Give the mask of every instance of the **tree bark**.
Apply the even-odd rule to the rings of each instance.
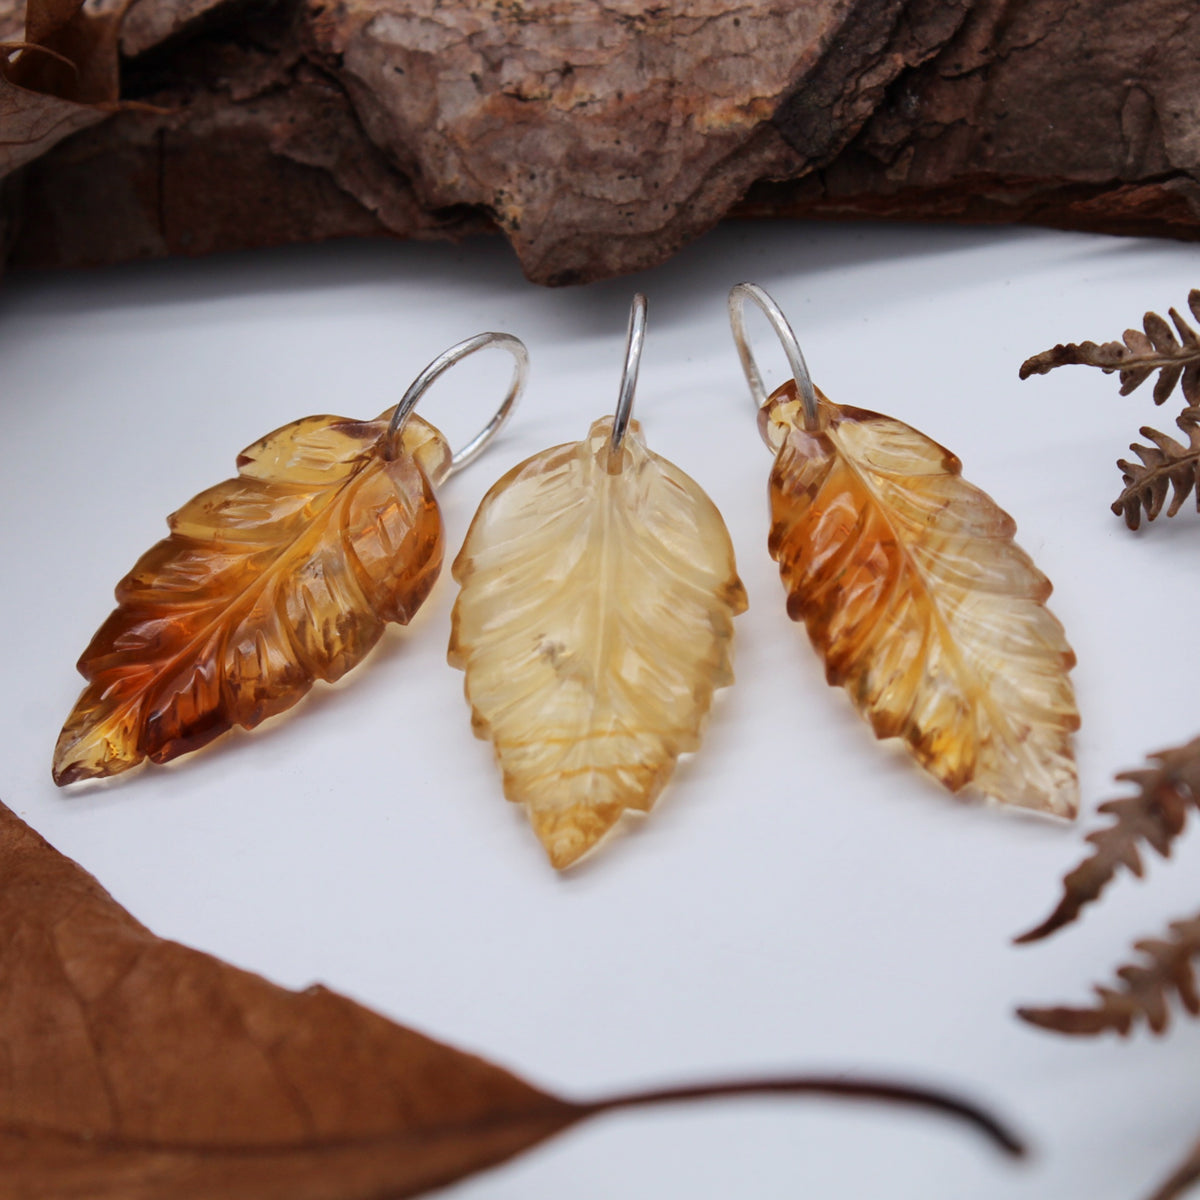
[[[584,0],[135,0],[120,20],[121,78],[115,105],[68,115],[87,127],[19,154],[0,193],[0,222],[17,265],[74,265],[358,235],[447,238],[495,228],[509,238],[529,278],[546,285],[584,282],[660,263],[727,214],[1023,222],[1093,230],[1195,238],[1200,232],[1200,11],[1191,0],[777,0],[739,6],[722,0],[684,0],[674,5]],[[9,89],[23,103],[37,88],[19,82]],[[14,124],[0,91],[0,128]]]

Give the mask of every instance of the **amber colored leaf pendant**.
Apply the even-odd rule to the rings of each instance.
[[[814,388],[808,405],[797,381],[787,381],[759,409],[760,428],[777,457],[770,479],[771,527],[769,546],[787,589],[789,615],[804,622],[832,685],[842,685],[880,738],[901,737],[923,767],[954,792],[969,786],[1004,803],[1074,818],[1078,808],[1078,785],[1071,734],[1080,724],[1068,672],[1076,660],[1059,622],[1045,606],[1052,585],[1014,541],[1015,523],[989,496],[962,478],[958,457],[918,431],[890,417],[832,403]],[[745,364],[748,353],[738,311],[733,326]],[[796,378],[812,388],[805,368]],[[743,284],[745,298],[760,299]]]
[[[679,754],[697,749],[715,689],[732,683],[733,617],[747,607],[728,532],[716,508],[696,483],[675,466],[647,449],[637,422],[624,426],[633,396],[630,384],[616,418],[596,420],[584,441],[550,448],[512,469],[485,495],[452,571],[462,588],[453,610],[449,662],[466,671],[465,688],[477,736],[492,740],[508,799],[522,805],[556,869],[568,867],[598,843],[627,809],[648,813],[671,774]],[[645,299],[637,298],[631,328],[639,347]]]
[[[524,347],[507,335],[487,334],[456,345],[428,367],[399,404],[371,422],[316,415],[288,424],[241,452],[237,476],[201,493],[168,518],[171,534],[148,550],[115,589],[118,604],[79,659],[78,668],[88,682],[58,738],[52,772],[58,785],[121,774],[147,758],[160,764],[203,746],[236,725],[251,728],[294,705],[318,679],[335,681],[365,658],[389,622],[408,623],[435,583],[444,555],[443,527],[433,487],[481,448],[479,438],[455,458],[441,433],[410,410],[436,376],[473,349],[500,343],[517,355],[518,369],[505,404],[484,433],[490,438],[510,409],[524,381]]]
[[[335,680],[363,659],[390,621],[408,622],[435,582],[444,553],[441,517],[432,489],[449,463],[449,450],[439,431],[415,416],[404,429],[400,451],[389,461],[380,450],[390,413],[375,421],[355,422],[329,416],[309,417],[272,433],[239,455],[239,475],[203,492],[168,518],[171,535],[148,550],[115,589],[118,606],[100,628],[77,664],[88,683],[64,727],[55,750],[53,772],[57,784],[118,774],[148,758],[161,763],[198,748],[238,724],[249,728],[297,703],[316,679]]]

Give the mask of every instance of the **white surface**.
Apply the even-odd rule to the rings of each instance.
[[[1114,380],[1078,367],[1019,384],[1018,363],[1059,340],[1105,339],[1200,285],[1200,247],[1031,231],[766,224],[724,227],[660,270],[590,288],[551,292],[528,285],[498,239],[460,246],[353,244],[77,274],[10,277],[0,289],[4,433],[0,723],[6,732],[0,796],[153,929],[297,988],[319,979],[399,1020],[486,1055],[567,1094],[802,1067],[871,1071],[951,1085],[992,1104],[1033,1140],[1038,1157],[1014,1167],[962,1127],[893,1110],[807,1101],[736,1103],[605,1118],[451,1191],[460,1200],[598,1200],[615,1196],[921,1198],[1134,1200],[1197,1136],[1199,1026],[1183,1021],[1168,1039],[1068,1041],[1024,1027],[1011,1013],[1016,1002],[1079,1001],[1127,955],[1131,939],[1195,910],[1200,844],[1186,837],[1174,863],[1154,862],[1148,887],[1125,881],[1075,929],[1038,948],[1013,949],[1008,938],[1046,915],[1115,772],[1200,731],[1195,677],[1200,524],[1194,512],[1131,535],[1107,509],[1121,482],[1112,462],[1143,422],[1169,429],[1179,403],[1154,411],[1148,388],[1122,400]],[[72,664],[112,605],[111,588],[186,498],[232,473],[236,451],[280,424],[315,411],[373,417],[445,346],[485,328],[515,331],[531,347],[531,386],[508,431],[442,493],[450,556],[489,484],[523,456],[582,435],[615,401],[629,299],[636,287],[650,296],[649,330],[636,407],[650,443],[708,489],[730,526],[751,608],[737,623],[737,686],[720,693],[702,750],[682,766],[651,818],[564,878],[555,877],[520,813],[503,800],[487,744],[473,740],[459,674],[444,663],[454,585],[446,572],[410,629],[391,631],[362,668],[251,735],[239,732],[178,763],[59,793],[48,774],[54,739],[81,685]],[[1020,524],[1019,539],[1057,585],[1052,603],[1076,648],[1084,815],[1078,828],[952,800],[893,748],[878,744],[785,614],[778,574],[765,549],[768,453],[761,443],[724,314],[727,287],[744,278],[764,284],[793,320],[817,382],[833,400],[890,412],[946,444]],[[499,351],[458,367],[421,406],[457,442],[484,419],[510,368]],[[778,383],[784,360],[752,313],[758,355]]]

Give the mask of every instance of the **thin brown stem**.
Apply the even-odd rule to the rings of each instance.
[[[1017,1135],[998,1119],[977,1105],[944,1091],[896,1082],[829,1076],[799,1076],[787,1078],[763,1078],[731,1081],[717,1084],[688,1085],[622,1094],[580,1105],[590,1115],[627,1108],[722,1098],[776,1095],[814,1095],[902,1104],[927,1109],[960,1119],[974,1126],[1005,1152],[1018,1158],[1026,1154],[1026,1147]]]
[[[70,68],[78,76],[78,66],[70,59],[50,48],[33,42],[19,41],[12,42],[0,42],[0,53],[7,58],[18,52],[40,53],[49,57]]]

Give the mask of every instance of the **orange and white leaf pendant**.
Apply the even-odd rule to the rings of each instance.
[[[249,728],[297,703],[317,678],[333,682],[362,660],[390,622],[407,623],[430,592],[445,554],[441,516],[432,488],[450,468],[451,453],[441,433],[413,414],[395,439],[389,435],[390,409],[372,422],[317,415],[283,426],[239,455],[237,476],[201,493],[168,518],[171,535],[148,550],[116,588],[117,607],[96,633],[77,666],[88,682],[58,738],[52,770],[57,784],[116,775],[148,758],[160,764],[202,746],[236,725]]]
[[[696,483],[672,464],[647,449],[636,421],[626,429],[615,467],[610,457],[612,418],[595,421],[585,441],[547,449],[511,470],[485,496],[451,571],[463,588],[454,607],[449,662],[463,670],[476,735],[492,741],[508,799],[522,806],[556,869],[567,867],[597,844],[627,810],[649,812],[681,753],[697,749],[715,689],[732,683],[733,617],[747,607],[728,532],[714,505]]]
[[[796,384],[791,380],[771,395],[758,414],[764,437],[778,455],[770,479],[770,553],[778,561],[793,619],[803,620],[832,685],[842,685],[880,738],[902,737],[923,767],[954,792],[969,786],[1004,803],[1073,818],[1078,808],[1078,785],[1071,734],[1080,724],[1068,672],[1076,660],[1059,622],[1044,606],[1052,586],[1013,539],[1016,523],[983,492],[962,478],[958,457],[921,433],[885,415],[833,404],[817,391],[819,428],[808,432]]]

